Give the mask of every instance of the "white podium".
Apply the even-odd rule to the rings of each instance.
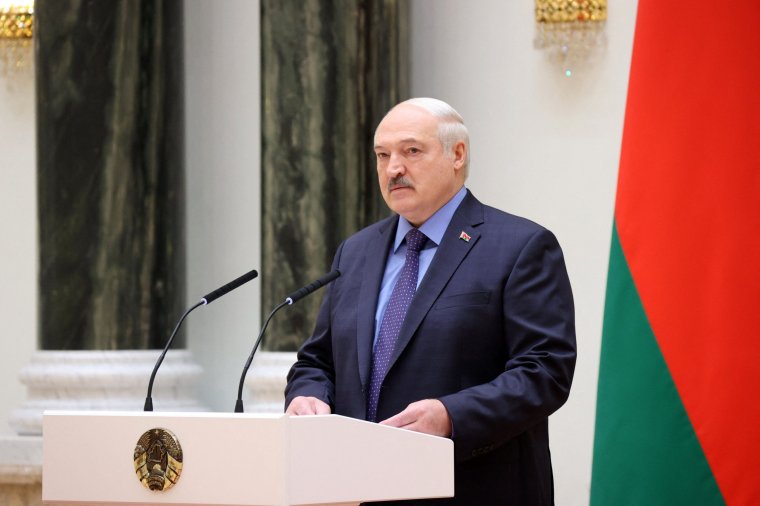
[[[273,415],[203,413],[88,412],[46,411],[43,417],[43,503],[70,504],[267,505],[354,505],[365,501],[454,496],[454,469],[453,444],[450,440],[334,415],[293,417]],[[182,472],[175,486],[163,491],[152,491],[143,486],[137,478],[133,457],[135,447],[142,434],[153,427],[170,430],[180,442],[183,454]]]

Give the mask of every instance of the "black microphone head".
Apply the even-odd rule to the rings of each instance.
[[[201,299],[206,302],[204,304],[209,304],[218,298],[226,294],[244,284],[252,280],[258,276],[257,270],[253,270],[232,281],[208,294]]]
[[[338,278],[341,274],[339,270],[335,269],[308,285],[303,287],[287,296],[285,300],[290,306],[297,301]]]

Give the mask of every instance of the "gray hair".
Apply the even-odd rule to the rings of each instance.
[[[466,149],[466,155],[463,166],[465,179],[469,174],[470,157],[469,134],[462,117],[455,109],[446,102],[433,98],[422,97],[409,99],[401,103],[414,105],[423,109],[435,117],[439,120],[438,135],[439,139],[442,144],[444,151],[447,155],[451,156],[454,145],[460,141],[464,142]]]

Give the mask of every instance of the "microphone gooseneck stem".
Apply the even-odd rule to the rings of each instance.
[[[243,413],[244,410],[242,398],[244,383],[247,373],[252,363],[252,361],[262,339],[266,329],[273,315],[286,305],[290,305],[292,303],[287,299],[273,309],[266,319],[264,325],[263,325],[252,350],[246,362],[242,372],[239,384],[238,393],[234,413]]]
[[[185,318],[194,310],[200,306],[205,305],[207,302],[203,299],[185,311],[175,326],[171,335],[153,369],[149,382],[147,394],[144,406],[144,411],[153,411],[152,397],[152,390],[156,374],[167,352],[171,346],[173,340]]]

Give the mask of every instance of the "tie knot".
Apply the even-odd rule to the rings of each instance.
[[[428,238],[427,236],[415,228],[408,231],[405,237],[408,251],[412,251],[418,253],[420,252]]]

